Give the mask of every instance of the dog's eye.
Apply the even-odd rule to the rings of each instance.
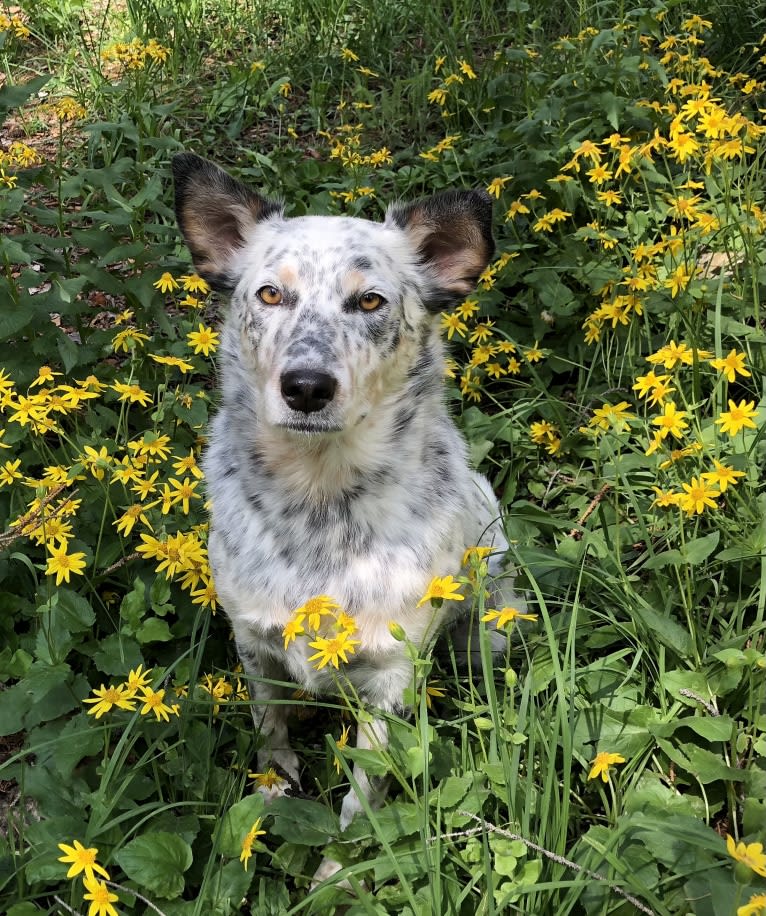
[[[366,292],[360,296],[359,303],[362,308],[367,311],[372,311],[378,308],[387,301],[380,295],[373,292]]]
[[[257,292],[258,297],[266,304],[271,305],[277,305],[281,303],[283,299],[282,293],[276,287],[269,285],[267,285],[260,288]]]

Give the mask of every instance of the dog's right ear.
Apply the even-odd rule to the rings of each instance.
[[[260,221],[281,212],[282,207],[250,190],[212,162],[190,153],[179,153],[173,157],[172,166],[175,188],[175,208],[177,220],[193,259],[197,272],[216,289],[228,291],[233,289],[239,277],[233,265],[234,255],[245,243],[251,229]]]

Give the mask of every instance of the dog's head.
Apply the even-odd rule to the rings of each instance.
[[[239,333],[239,360],[249,373],[259,418],[273,426],[304,433],[326,433],[355,426],[386,398],[395,401],[425,348],[437,346],[438,314],[469,294],[493,253],[490,197],[480,191],[449,191],[418,202],[390,207],[382,224],[356,218],[312,216],[285,218],[281,207],[246,188],[217,166],[193,154],[182,153],[173,158],[177,218],[198,272],[216,288],[231,293],[231,318]]]

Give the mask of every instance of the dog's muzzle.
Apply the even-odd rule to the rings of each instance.
[[[333,400],[337,386],[337,379],[325,372],[312,369],[297,369],[283,372],[280,378],[281,393],[284,400],[291,409],[307,414],[319,411],[325,407]]]

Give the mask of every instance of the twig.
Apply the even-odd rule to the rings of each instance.
[[[141,554],[137,551],[123,557],[101,572],[100,575],[108,575],[118,569],[130,562],[141,557]]]
[[[683,696],[694,700],[700,704],[708,713],[712,717],[719,717],[720,713],[714,705],[692,690],[685,688],[679,689],[679,694]]]
[[[440,835],[439,839],[448,839],[472,836],[487,831],[495,833],[507,839],[520,841],[530,848],[557,863],[605,884],[614,892],[632,904],[641,912],[653,916],[657,915],[637,898],[613,883],[604,875],[586,868],[565,857],[550,851],[524,837],[498,827],[470,812],[460,811],[459,814],[478,822],[480,826],[463,831],[458,831]]]
[[[594,498],[580,517],[577,522],[577,526],[572,529],[569,533],[569,537],[578,540],[582,537],[581,527],[589,517],[595,510],[610,488],[612,484],[606,483],[602,487],[598,494]]]
[[[54,900],[67,911],[74,916],[82,916],[84,915],[73,909],[68,905],[58,896],[54,895]]]
[[[106,885],[119,891],[130,895],[139,900],[160,916],[166,916],[166,914],[153,903],[133,888],[129,888],[111,880],[104,880]]]
[[[39,519],[49,504],[53,500],[66,488],[71,485],[69,481],[58,485],[45,495],[36,509],[27,513],[19,519],[17,523],[13,525],[0,535],[0,550],[3,550],[21,536],[24,530]],[[78,490],[74,490],[69,495],[69,499],[73,498]],[[55,518],[60,509],[54,512],[50,519]]]

